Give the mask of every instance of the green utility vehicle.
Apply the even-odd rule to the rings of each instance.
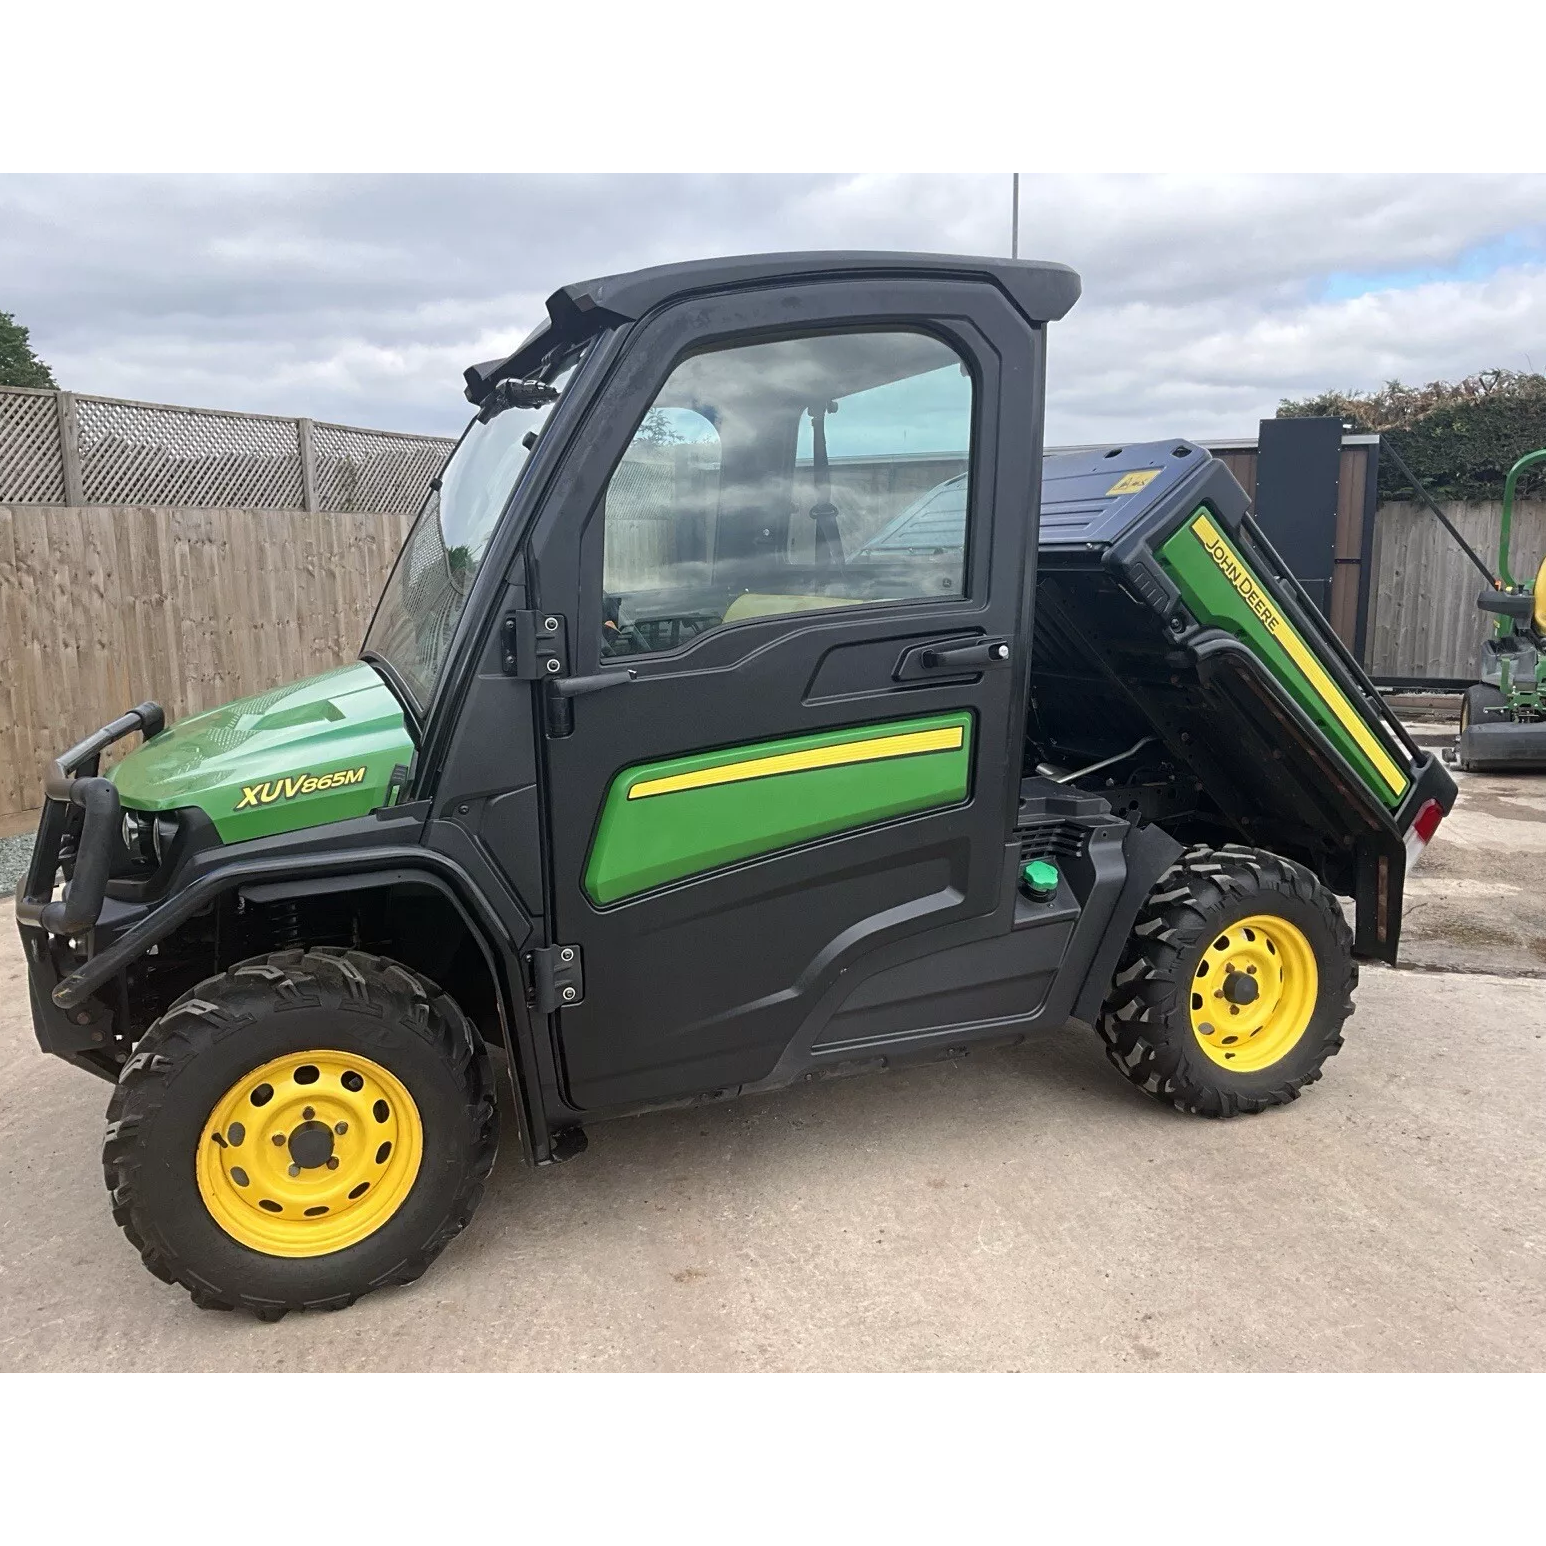
[[[1043,459],[1046,330],[1076,302],[1079,277],[1059,264],[918,255],[833,253],[735,258],[644,270],[565,287],[519,349],[465,373],[476,413],[403,546],[356,664],[169,726],[150,703],[100,729],[49,766],[35,858],[17,893],[37,1034],[45,1050],[114,1082],[103,1160],[115,1215],[151,1270],[213,1308],[331,1308],[416,1277],[471,1217],[494,1161],[498,1120],[492,1054],[507,1068],[521,1151],[537,1166],[574,1157],[597,1120],[1020,1039],[1077,1018],[1096,1026],[1118,1071],[1169,1107],[1221,1118],[1291,1102],[1340,1045],[1360,957],[1396,958],[1405,872],[1453,800],[1454,783],[1402,730],[1254,526],[1240,485],[1198,445],[1172,440]],[[102,753],[137,731],[144,741],[101,777]]]
[[[1546,459],[1546,448],[1522,455],[1506,475],[1502,502],[1498,574],[1479,594],[1477,606],[1496,615],[1495,635],[1483,643],[1482,681],[1467,689],[1462,698],[1460,730],[1452,760],[1467,770],[1520,771],[1546,767],[1546,557],[1542,561],[1532,584],[1517,582],[1511,568],[1511,540],[1514,499],[1521,473]]]

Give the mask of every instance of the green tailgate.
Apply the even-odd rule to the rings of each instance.
[[[159,812],[197,805],[209,815],[223,841],[234,842],[366,814],[384,802],[393,769],[410,761],[414,750],[400,706],[372,667],[357,661],[327,673],[179,721],[117,763],[109,772],[125,808]]]
[[[604,905],[691,875],[876,822],[958,803],[969,794],[973,716],[969,710],[733,747],[630,767],[617,775],[609,787],[585,872],[584,889],[593,902]]]
[[[1411,782],[1404,753],[1396,753],[1378,728],[1370,724],[1328,672],[1310,645],[1289,622],[1271,595],[1205,507],[1161,547],[1158,556],[1199,621],[1230,631],[1249,645],[1277,679],[1324,732],[1355,771],[1387,806],[1397,807]]]

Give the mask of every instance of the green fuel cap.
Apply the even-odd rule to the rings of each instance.
[[[1045,860],[1037,859],[1025,865],[1022,872],[1022,882],[1028,894],[1035,900],[1049,900],[1055,895],[1059,882],[1059,873],[1055,865]]]

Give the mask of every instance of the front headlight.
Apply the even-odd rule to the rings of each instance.
[[[159,858],[155,846],[154,819],[147,813],[127,808],[123,813],[121,830],[124,848],[130,859],[136,862],[151,865],[157,864]]]
[[[125,850],[132,864],[154,870],[159,868],[177,833],[178,825],[176,815],[157,815],[147,812],[129,809],[124,811],[122,819],[122,837]]]

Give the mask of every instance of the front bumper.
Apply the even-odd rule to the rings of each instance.
[[[26,958],[34,1028],[42,1049],[111,1079],[115,1076],[113,1013],[98,997],[65,1008],[54,1001],[54,988],[91,952],[91,936],[101,918],[118,837],[120,809],[116,788],[99,774],[101,754],[116,742],[138,731],[147,741],[164,728],[164,716],[158,704],[145,703],[100,729],[47,765],[44,778],[44,803],[31,862],[15,891],[16,919]],[[67,878],[61,896],[54,895],[61,868]]]
[[[53,989],[80,961],[61,954],[67,950],[66,942],[34,924],[18,922],[26,958],[30,1004],[36,1038],[43,1051],[110,1080],[116,1079],[124,1049],[117,1034],[117,1016],[100,997],[89,997],[67,1010],[53,1001]]]
[[[137,731],[148,741],[164,729],[164,714],[156,703],[144,703],[99,730],[46,766],[44,780],[44,804],[31,862],[15,891],[18,923],[35,924],[53,935],[76,935],[92,929],[100,915],[111,870],[120,812],[117,790],[109,780],[98,776],[101,754],[111,745]],[[53,893],[61,865],[68,876],[62,897],[55,899]]]

